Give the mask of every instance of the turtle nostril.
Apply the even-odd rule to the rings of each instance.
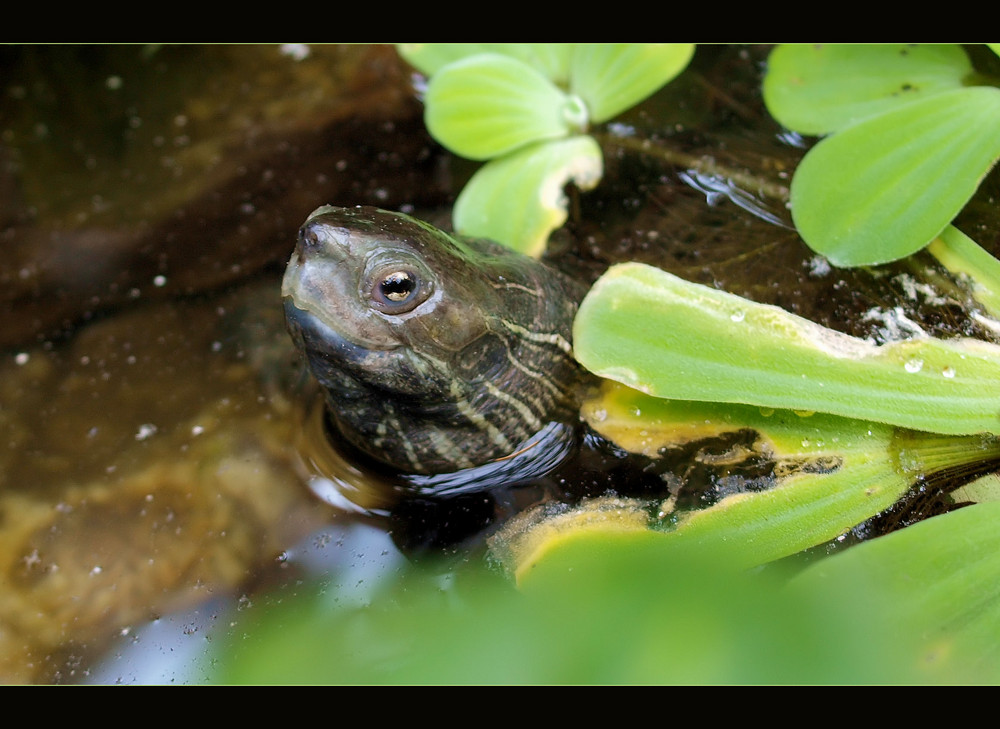
[[[300,246],[304,252],[312,252],[318,250],[321,245],[320,238],[313,224],[309,223],[300,228],[298,237]]]
[[[320,258],[337,262],[346,260],[349,254],[349,237],[343,229],[333,226],[320,220],[310,220],[300,227],[296,249],[300,261],[310,258]]]

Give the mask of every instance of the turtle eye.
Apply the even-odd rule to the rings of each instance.
[[[371,294],[372,305],[384,313],[392,315],[405,313],[412,310],[426,299],[430,293],[430,282],[424,280],[415,271],[404,269],[393,269],[381,274],[376,278]]]

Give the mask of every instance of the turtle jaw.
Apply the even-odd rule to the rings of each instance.
[[[291,296],[285,296],[284,303],[286,325],[299,351],[306,353],[310,368],[318,382],[326,389],[346,399],[353,399],[366,396],[371,390],[365,385],[371,378],[389,372],[386,366],[391,350],[375,349],[353,342],[310,311],[299,307]]]

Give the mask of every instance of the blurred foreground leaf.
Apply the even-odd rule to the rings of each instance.
[[[840,585],[786,593],[770,577],[731,570],[712,552],[664,548],[663,542],[623,538],[567,545],[537,567],[531,583],[519,592],[481,569],[458,577],[454,586],[443,589],[425,575],[414,574],[364,608],[339,609],[331,596],[319,595],[274,606],[250,625],[243,619],[217,655],[219,683],[441,684],[764,683],[849,683],[911,681],[919,675],[905,662],[914,654],[912,641],[885,630],[889,615],[858,609]]]
[[[887,636],[894,643],[897,638],[916,643],[914,652],[904,658],[921,671],[923,680],[945,683],[995,683],[1000,681],[1000,528],[1000,501],[970,506],[917,524],[887,536],[860,545],[830,559],[820,561],[791,582],[791,590],[810,595],[832,588],[853,596],[854,605],[865,611],[893,616]],[[865,580],[878,587],[869,591],[858,589]]]
[[[374,684],[583,683],[994,683],[1000,679],[1000,536],[1000,503],[974,506],[932,519],[817,562],[785,583],[781,571],[749,573],[731,568],[727,562],[741,545],[720,543],[694,549],[657,539],[648,532],[584,535],[548,552],[519,592],[483,569],[465,570],[450,587],[417,569],[365,608],[337,608],[335,595],[318,593],[296,600],[283,600],[248,622],[244,616],[218,654],[218,682]]]

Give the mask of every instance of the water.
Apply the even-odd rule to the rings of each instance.
[[[373,545],[364,516],[332,509],[310,493],[295,444],[300,384],[280,308],[280,275],[302,218],[320,202],[406,204],[442,198],[442,188],[419,169],[429,147],[417,104],[390,48],[324,46],[305,53],[274,46],[142,47],[8,46],[0,50],[0,229],[6,253],[0,264],[0,645],[0,682],[187,680],[173,659],[201,652],[205,638],[261,592],[311,576],[343,581],[346,597],[400,555],[388,544]],[[345,81],[373,67],[388,76],[374,87],[348,87]],[[330,553],[356,555],[348,565],[318,559]],[[379,109],[358,127],[353,113],[370,105]],[[115,651],[104,664],[99,657],[115,642]]]

